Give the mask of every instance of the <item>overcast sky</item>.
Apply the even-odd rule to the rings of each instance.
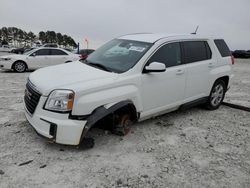
[[[227,42],[231,49],[250,49],[250,0],[155,0],[0,0],[0,27],[7,26],[5,27],[13,26],[18,27],[27,31],[32,31],[37,34],[40,30],[51,30],[72,36],[78,42],[84,47],[83,41],[86,36],[90,42],[90,47],[95,48],[107,41],[113,38],[127,33],[148,32],[173,33],[189,33],[194,31],[196,26],[200,25],[198,33],[204,35],[209,35],[223,37]]]

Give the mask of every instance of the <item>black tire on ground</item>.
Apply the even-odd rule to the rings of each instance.
[[[211,90],[210,95],[206,104],[206,108],[210,110],[214,110],[218,109],[222,102],[223,102],[226,90],[226,85],[224,81],[222,80],[217,80],[214,84]]]
[[[90,149],[94,147],[95,143],[94,139],[92,138],[83,138],[83,139],[79,146],[78,147],[82,149]]]
[[[21,73],[26,71],[27,67],[28,66],[24,63],[26,62],[20,61],[18,61],[14,63],[13,68],[15,72]]]
[[[119,136],[123,136],[127,135],[130,131],[130,128],[133,123],[131,119],[130,115],[125,113],[126,114],[121,114],[117,116],[114,127],[112,131],[112,133]]]

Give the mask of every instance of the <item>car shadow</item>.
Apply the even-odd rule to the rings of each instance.
[[[0,70],[0,73],[13,73],[17,74],[30,73],[36,71],[34,70],[28,70],[22,73],[19,73],[12,70]]]

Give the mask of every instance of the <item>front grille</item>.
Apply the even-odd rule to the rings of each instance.
[[[33,114],[37,106],[40,99],[41,95],[34,87],[30,81],[28,81],[27,85],[26,83],[26,88],[25,93],[24,100],[26,108],[29,112],[31,114]]]

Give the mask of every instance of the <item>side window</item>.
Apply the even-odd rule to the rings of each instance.
[[[210,47],[207,42],[204,42],[206,47],[207,55],[207,59],[211,59],[212,57],[212,53]]]
[[[211,50],[207,42],[203,41],[186,41],[188,42],[183,42],[184,52],[185,58],[185,62],[187,63],[191,63],[206,60],[211,59],[212,55]]]
[[[37,55],[35,56],[41,56],[50,55],[50,53],[49,49],[41,49],[39,50],[35,51],[37,52],[33,52]]]
[[[148,64],[152,63],[153,62],[158,62],[163,63],[167,66],[165,67],[170,67],[174,66],[179,65],[182,63],[181,60],[181,50],[180,43],[176,42],[178,43],[173,43],[167,44],[163,46],[155,52],[153,56],[152,56],[148,62]]]
[[[69,55],[61,50],[55,49],[51,49],[51,55]]]
[[[229,48],[223,39],[218,39],[214,40],[214,41],[222,57],[232,56],[231,55],[231,53]]]

